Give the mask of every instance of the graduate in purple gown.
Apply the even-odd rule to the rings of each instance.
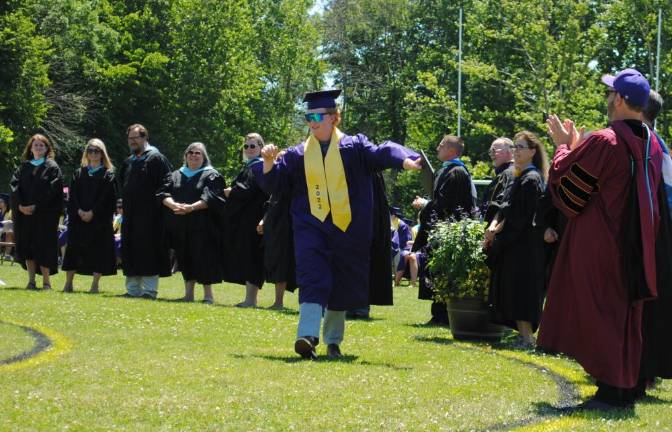
[[[307,93],[304,99],[308,104],[306,120],[311,133],[305,142],[291,148],[276,161],[278,150],[273,144],[263,147],[263,175],[257,171],[260,186],[270,193],[283,189],[291,191],[291,213],[294,233],[297,280],[299,288],[300,315],[295,351],[305,358],[315,358],[322,318],[324,314],[324,340],[329,358],[341,358],[340,345],[343,339],[346,310],[368,306],[370,246],[372,236],[373,194],[372,176],[374,172],[386,168],[420,169],[419,155],[393,142],[375,146],[364,135],[346,136],[337,127],[341,119],[335,101],[341,90]]]

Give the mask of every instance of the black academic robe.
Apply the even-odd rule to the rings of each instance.
[[[514,170],[512,162],[508,162],[503,164],[495,169],[496,175],[489,185],[484,195],[484,201],[481,213],[485,222],[490,223],[496,214],[498,212],[509,187],[513,184],[514,178]]]
[[[429,233],[436,222],[451,219],[459,220],[466,215],[472,215],[474,203],[472,193],[470,176],[465,167],[455,164],[440,168],[436,173],[436,178],[434,184],[433,199],[429,201],[419,214],[420,222],[420,228],[417,236],[413,244],[412,251],[419,251],[423,248],[427,249]],[[424,276],[427,272],[423,269],[419,285],[419,299],[434,300],[434,294],[431,287],[427,284]],[[427,255],[431,257],[431,250],[426,250]]]
[[[546,189],[538,201],[535,220],[542,239],[547,228],[553,229],[558,235],[558,240],[553,243],[548,243],[544,242],[545,274],[545,280],[544,293],[546,292],[550,279],[554,263],[559,249],[560,241],[568,221],[566,217],[553,203],[551,194],[547,184]]]
[[[116,275],[116,261],[113,226],[113,218],[116,207],[116,185],[114,173],[103,168],[89,176],[87,168],[80,168],[75,171],[69,187],[69,199],[67,207],[68,219],[68,241],[62,267],[66,271],[73,270],[80,274],[90,275],[94,273],[100,273],[104,275]],[[86,211],[93,211],[93,219],[89,222],[83,222],[78,213],[79,209]]]
[[[534,168],[528,168],[517,177],[504,200],[499,219],[504,221],[503,229],[495,237],[491,245],[486,251],[491,272],[491,284],[488,299],[491,311],[492,321],[516,329],[516,321],[531,321],[534,330],[538,327],[543,303],[544,274],[543,235],[535,224],[535,215],[538,201],[544,190],[544,182],[539,171]]]
[[[393,305],[393,291],[392,278],[390,274],[391,268],[391,235],[389,206],[385,191],[385,184],[382,172],[377,172],[372,176],[373,192],[373,216],[372,221],[373,225],[370,257],[369,280],[369,305]]]
[[[63,190],[62,175],[59,167],[53,159],[46,159],[42,165],[35,167],[29,161],[25,161],[17,168],[10,182],[11,192],[11,200],[15,242],[15,258],[25,268],[25,260],[33,260],[41,267],[49,268],[51,275],[58,272],[58,232],[59,218],[63,211]],[[26,216],[18,210],[19,205],[27,206],[35,204],[35,210],[32,215]]]
[[[250,165],[262,162],[257,159],[247,163],[233,181],[230,193],[225,206],[226,229],[224,234],[225,280],[232,283],[241,284],[249,282],[261,287],[264,280],[264,259],[262,243],[262,236],[257,233],[256,228],[264,215],[264,205],[268,198],[267,194],[260,189]]]
[[[285,191],[279,191],[270,195],[266,208],[266,212],[263,219],[264,221],[263,240],[265,280],[269,282],[287,282],[286,290],[292,292],[296,291],[296,266],[295,262],[293,233],[290,212],[291,196]]]
[[[166,207],[164,211],[170,246],[175,252],[179,270],[186,281],[195,281],[205,285],[220,283],[223,277],[222,238],[222,223],[218,210],[225,201],[223,193],[225,186],[224,178],[214,169],[209,168],[194,175],[190,178],[178,170],[165,177],[164,183],[157,195],[161,201],[169,196],[177,203],[192,204],[200,200],[207,204],[208,208],[194,211],[184,215],[177,215],[171,210]]]
[[[170,257],[167,233],[165,229],[163,214],[164,207],[156,195],[164,183],[165,177],[172,171],[169,161],[155,147],[148,147],[143,154],[138,157],[131,156],[125,160],[119,172],[120,189],[123,202],[122,247],[122,264],[124,275],[131,277],[136,276],[153,276],[158,275],[163,277],[171,275]]]
[[[642,356],[640,368],[640,379],[650,380],[655,377],[672,378],[672,345],[670,341],[670,333],[672,329],[672,268],[669,262],[672,255],[672,224],[664,183],[661,182],[658,192],[658,199],[660,215],[659,231],[656,240],[656,274],[658,295],[657,299],[644,302],[642,317]]]

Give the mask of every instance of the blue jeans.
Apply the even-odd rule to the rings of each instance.
[[[322,317],[324,314],[323,335],[324,344],[341,344],[344,338],[345,322],[345,311],[334,311],[323,308],[320,304],[314,303],[300,303],[300,310],[299,323],[297,333],[298,337],[312,336],[319,339],[320,328]]]
[[[145,294],[149,294],[156,299],[158,290],[159,275],[155,276],[138,276],[126,277],[126,285],[127,293],[135,297],[139,297]]]

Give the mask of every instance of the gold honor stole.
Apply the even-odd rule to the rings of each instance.
[[[334,128],[326,155],[323,159],[319,141],[311,134],[305,143],[304,158],[304,166],[311,213],[323,223],[331,210],[333,223],[345,233],[351,221],[351,212],[346,177],[338,145],[344,135],[338,128]]]

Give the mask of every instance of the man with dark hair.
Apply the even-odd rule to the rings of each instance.
[[[672,221],[670,217],[672,206],[672,160],[664,141],[653,128],[655,120],[663,105],[662,97],[655,91],[651,89],[648,103],[643,112],[644,121],[651,129],[657,138],[663,153],[663,181],[658,190],[658,197],[660,212],[660,220],[658,234],[656,241],[656,263],[658,296],[656,300],[644,302],[642,321],[642,357],[640,371],[640,378],[634,396],[638,398],[645,396],[646,387],[653,383],[656,377],[667,378],[672,378],[672,346],[669,342],[669,336],[672,331],[672,270],[669,265],[669,259],[672,254]]]
[[[436,147],[437,157],[442,162],[442,166],[435,174],[432,200],[428,200],[417,196],[411,205],[419,210],[420,228],[412,248],[412,253],[425,249],[426,255],[431,253],[427,246],[429,233],[437,221],[453,219],[458,220],[467,215],[472,215],[475,210],[475,187],[463,162],[459,159],[464,150],[464,144],[462,138],[452,135],[446,135]],[[425,277],[425,260],[421,259],[420,267],[419,298],[425,300],[433,300],[431,308],[432,319],[426,324],[433,325],[448,326],[449,322],[445,303],[434,300],[434,294]]]
[[[131,154],[122,164],[119,175],[121,195],[123,200],[122,249],[122,265],[126,281],[126,297],[141,297],[156,300],[158,289],[158,278],[171,275],[170,257],[163,220],[162,205],[156,195],[163,183],[164,177],[172,171],[169,161],[154,147],[149,144],[148,139],[149,135],[146,128],[138,123],[127,128],[127,137]]]
[[[611,409],[631,406],[633,390],[638,382],[642,352],[642,312],[644,300],[656,297],[656,236],[660,220],[659,201],[656,192],[661,180],[662,151],[656,137],[642,121],[641,113],[649,97],[649,82],[636,69],[626,69],[616,76],[604,75],[601,80],[607,87],[607,111],[610,127],[595,132],[583,141],[571,120],[560,121],[557,116],[551,115],[548,120],[549,133],[557,148],[549,175],[549,188],[555,205],[569,219],[560,244],[550,282],[538,340],[539,347],[574,357],[597,382],[597,394],[579,407],[585,409]]]

